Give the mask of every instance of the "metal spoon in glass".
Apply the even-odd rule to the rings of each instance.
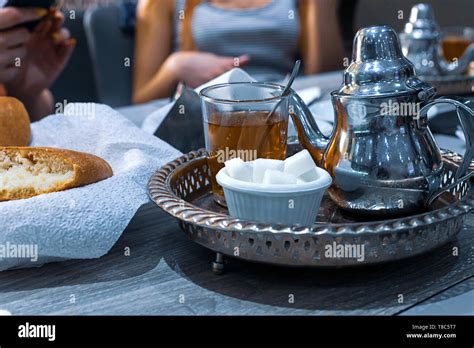
[[[298,75],[301,63],[301,60],[297,60],[290,75],[289,79],[286,86],[281,94],[281,97],[285,97],[286,96],[290,93],[291,87],[297,75]],[[281,98],[272,109],[267,116],[265,120],[265,124],[269,124],[268,123],[272,116],[279,106],[283,99]],[[270,128],[267,127],[267,128],[261,138],[257,147],[257,150],[260,151],[269,133]]]
[[[291,87],[297,75],[298,75],[301,63],[301,60],[297,60],[294,66],[286,86],[283,91],[281,95],[281,97],[287,96],[290,93]],[[266,121],[268,121],[273,113],[276,111],[282,100],[283,99],[280,99],[273,108],[268,115]]]

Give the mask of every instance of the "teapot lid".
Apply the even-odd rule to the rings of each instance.
[[[339,94],[357,97],[377,97],[420,92],[428,85],[422,82],[416,75],[414,65],[403,55],[398,36],[394,29],[388,26],[374,26],[361,29],[357,32],[354,40],[352,60],[350,66],[345,70],[343,85],[338,92]]]
[[[406,23],[404,30],[404,34],[409,36],[414,39],[437,39],[441,36],[439,27],[437,22],[435,18],[434,11],[431,5],[429,4],[420,3],[413,6],[410,13],[409,22]]]

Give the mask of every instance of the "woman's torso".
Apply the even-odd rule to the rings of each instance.
[[[251,60],[244,68],[247,72],[259,81],[277,81],[282,79],[291,69],[298,52],[298,40],[300,29],[300,24],[296,0],[273,0],[267,4],[257,8],[239,9],[220,8],[204,0],[195,8],[192,19],[192,38],[197,50],[205,52],[210,52],[218,55],[236,57],[247,53]],[[179,50],[182,27],[182,11],[185,6],[185,0],[176,0],[174,50]]]

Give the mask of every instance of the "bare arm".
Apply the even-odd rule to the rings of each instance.
[[[169,95],[177,82],[170,69],[163,68],[164,63],[171,52],[172,28],[172,18],[174,1],[166,0],[140,0],[137,9],[137,19],[135,47],[134,70],[133,103],[138,103],[147,101],[153,99],[164,97]]]
[[[342,68],[343,50],[343,42],[337,16],[337,7],[339,2],[336,0],[308,0],[307,12],[301,15],[306,15],[306,27],[302,30],[306,30],[308,39],[307,43],[308,47],[306,55],[303,59],[305,64],[305,74],[313,74],[324,71],[338,70]]]

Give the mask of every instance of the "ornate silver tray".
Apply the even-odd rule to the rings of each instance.
[[[163,210],[177,219],[181,227],[191,240],[218,253],[213,266],[216,273],[224,268],[223,257],[226,255],[246,260],[289,266],[349,266],[370,264],[402,259],[432,250],[450,240],[461,230],[466,216],[474,207],[474,194],[469,187],[469,182],[463,182],[440,197],[429,211],[420,212],[411,216],[381,221],[361,220],[340,211],[329,198],[325,197],[318,213],[317,222],[312,226],[295,226],[273,225],[241,220],[227,215],[227,210],[214,202],[212,196],[205,150],[198,150],[184,155],[165,165],[153,175],[149,183],[149,193],[152,200]],[[451,182],[453,174],[462,157],[451,152],[443,151],[443,156],[446,182]]]

